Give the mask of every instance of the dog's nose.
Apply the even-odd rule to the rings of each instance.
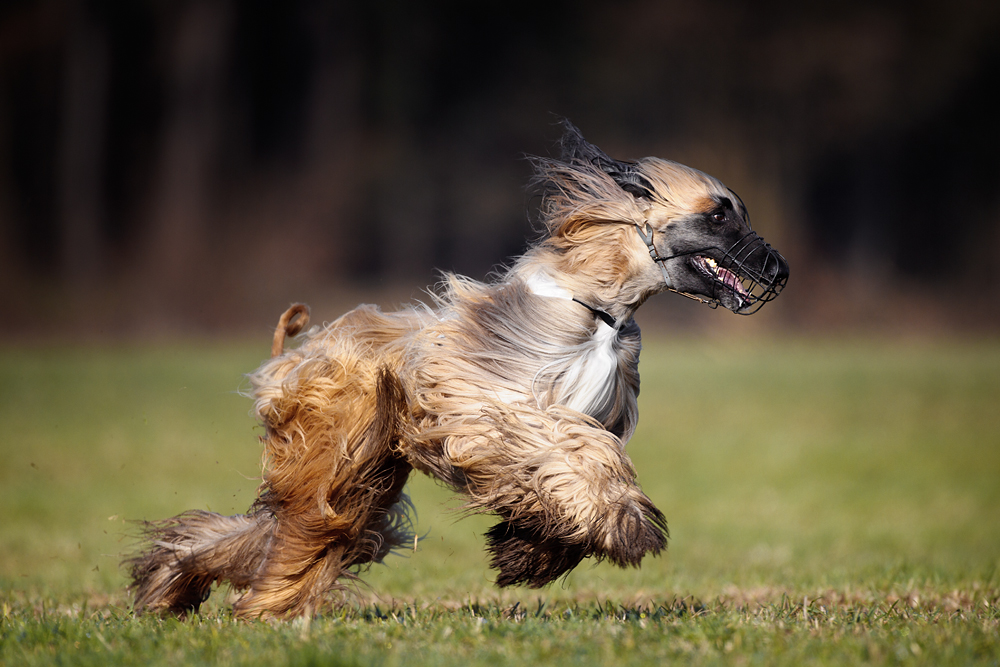
[[[773,284],[782,284],[788,280],[789,274],[789,265],[783,256],[775,250],[769,248],[771,255],[767,264],[771,270],[771,274],[766,278]]]

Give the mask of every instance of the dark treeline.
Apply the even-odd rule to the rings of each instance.
[[[761,233],[790,257],[793,273],[784,319],[849,316],[837,299],[845,284],[869,285],[872,304],[892,290],[996,305],[1000,211],[1000,128],[990,96],[1000,77],[1000,5],[992,1],[791,3],[706,1],[435,3],[230,0],[8,1],[0,9],[0,276],[5,332],[65,323],[95,331],[206,328],[270,320],[288,301],[373,285],[424,285],[442,268],[481,277],[493,266],[520,251],[531,232],[526,153],[549,153],[558,137],[557,117],[568,116],[596,143],[618,157],[667,156],[715,174],[743,196]]]

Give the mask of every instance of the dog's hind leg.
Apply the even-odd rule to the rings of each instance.
[[[267,554],[245,593],[234,605],[235,614],[244,617],[312,615],[326,603],[330,593],[345,589],[339,580],[356,578],[349,569],[381,561],[391,550],[412,540],[407,512],[410,504],[402,490],[411,468],[404,460],[393,458],[373,463],[369,470],[354,470],[359,474],[353,485],[327,490],[322,509],[318,504],[312,509],[278,507],[275,513],[276,527]],[[267,504],[275,500],[265,495],[260,502]]]
[[[134,607],[136,613],[165,612],[183,616],[189,612],[196,611],[209,594],[213,583],[217,581],[230,581],[236,589],[246,587],[261,562],[275,524],[269,517],[259,514],[227,516],[205,511],[191,511],[163,521],[144,523],[144,532],[150,543],[148,549],[124,561],[130,570],[135,598]]]
[[[347,364],[338,359],[338,363],[319,363],[298,375],[295,382],[287,382],[260,414],[268,430],[264,440],[266,461],[263,490],[255,507],[274,518],[275,526],[269,547],[245,594],[235,603],[235,612],[242,617],[310,615],[324,605],[330,592],[345,588],[337,580],[354,576],[348,569],[380,561],[392,549],[412,540],[406,511],[410,504],[402,490],[412,467],[398,452],[399,421],[406,404],[398,378],[385,368],[374,372],[363,363]]]
[[[606,559],[619,566],[637,566],[646,553],[657,554],[666,547],[667,529],[664,517],[637,485],[633,468],[620,440],[588,416],[558,405],[542,411],[520,405],[488,407],[473,418],[443,420],[445,424],[420,435],[441,435],[441,445],[427,439],[409,452],[414,465],[442,479],[468,495],[470,511],[497,513],[503,520],[486,534],[491,557],[491,566],[499,570],[497,585],[526,584],[533,587],[544,586],[575,567],[585,556]]]

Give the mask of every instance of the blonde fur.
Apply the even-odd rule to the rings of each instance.
[[[264,427],[263,486],[249,515],[230,517],[196,511],[147,526],[150,545],[131,560],[136,610],[181,613],[197,608],[215,581],[227,581],[243,592],[234,609],[242,617],[311,615],[361,567],[412,541],[404,484],[412,467],[432,476],[464,495],[467,511],[496,514],[500,521],[486,536],[499,584],[541,586],[566,573],[587,556],[630,567],[666,548],[665,518],[641,491],[625,448],[638,420],[640,330],[631,317],[646,298],[668,287],[632,225],[647,222],[659,230],[702,210],[724,187],[712,178],[677,164],[651,158],[636,164],[653,196],[636,198],[597,165],[572,158],[536,161],[539,182],[546,188],[541,211],[547,234],[493,283],[448,275],[432,304],[386,313],[365,304],[329,324],[308,329],[295,349],[284,351],[284,337],[297,310],[282,317],[274,342],[275,356],[250,375],[255,413]]]

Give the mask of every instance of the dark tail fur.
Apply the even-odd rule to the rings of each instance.
[[[274,520],[262,513],[247,515],[226,516],[206,511],[191,511],[169,519],[144,523],[144,532],[150,546],[147,550],[127,560],[130,571],[135,598],[135,612],[167,612],[180,615],[197,610],[208,596],[214,581],[229,581],[237,589],[247,587],[262,564],[275,524]]]

